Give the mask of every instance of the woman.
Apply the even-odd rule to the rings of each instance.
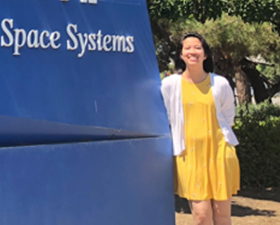
[[[240,187],[240,179],[239,164],[234,147],[238,142],[231,128],[234,122],[234,99],[233,92],[228,82],[224,77],[211,73],[213,66],[210,49],[203,37],[195,33],[190,33],[183,36],[180,45],[179,51],[180,59],[178,65],[183,72],[182,75],[175,74],[168,77],[163,80],[161,89],[167,111],[172,133],[174,158],[174,169],[175,191],[180,197],[188,199],[192,210],[192,214],[196,225],[211,225],[213,221],[215,225],[231,225],[231,196],[237,193]]]

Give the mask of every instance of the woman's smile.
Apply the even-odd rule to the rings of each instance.
[[[202,44],[199,39],[198,39],[194,37],[190,37],[186,39],[185,39],[183,43],[183,47],[181,55],[182,60],[186,63],[187,67],[189,66],[187,65],[198,64],[202,64],[205,58],[206,58]]]

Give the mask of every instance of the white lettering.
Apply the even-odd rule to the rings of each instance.
[[[90,42],[88,46],[88,50],[92,51],[96,50],[96,44],[94,40],[96,39],[96,34],[90,34],[89,37],[89,42]]]
[[[50,44],[53,49],[57,49],[62,45],[54,43],[60,39],[60,33],[57,31],[53,32],[50,36]]]
[[[132,36],[128,36],[127,38],[126,36],[127,45],[128,45],[126,49],[126,52],[130,53],[134,52],[135,49],[134,48],[133,41],[134,43],[134,37]]]
[[[9,43],[6,43],[4,39],[4,36],[1,36],[1,46],[8,47],[12,46],[13,44],[13,36],[12,34],[6,26],[6,22],[7,23],[9,24],[11,29],[13,28],[13,19],[3,19],[1,23],[1,27],[4,32],[7,36],[9,40]]]
[[[74,46],[71,45],[70,40],[67,40],[67,50],[76,50],[78,47],[78,41],[74,34],[73,33],[71,29],[71,27],[76,34],[77,32],[77,25],[69,24],[67,27],[67,33],[71,39],[74,45]]]
[[[23,47],[25,45],[26,39],[26,33],[24,29],[14,29],[15,35],[14,51],[13,55],[20,55],[19,50],[19,48]],[[21,40],[21,44],[20,42]]]
[[[30,31],[27,36],[27,46],[30,48],[38,48],[40,45],[38,41],[38,30],[30,30]],[[32,40],[32,35],[33,37],[33,43]]]
[[[112,47],[110,47],[109,46],[109,49],[107,45],[111,43],[112,37],[109,35],[105,35],[103,41],[103,47],[105,51],[111,51]]]
[[[84,56],[86,50],[91,51],[104,51],[108,52],[112,51],[123,52],[131,53],[135,51],[134,40],[134,36],[112,35],[108,35],[110,34],[103,35],[101,29],[96,33],[84,33],[78,32],[78,26],[75,24],[67,24],[66,30],[68,37],[66,44],[66,49],[74,51],[80,47],[80,52],[76,55],[80,58]],[[20,49],[26,45],[29,48],[37,48],[48,49],[46,48],[58,49],[61,47],[61,43],[59,41],[61,37],[61,33],[57,31],[51,32],[44,30],[40,32],[36,29],[32,29],[28,32],[22,28],[14,28],[13,19],[2,19],[1,26],[3,33],[1,36],[1,47],[13,47],[13,55],[20,55]]]
[[[113,51],[116,51],[116,47],[117,47],[117,51],[121,52],[120,51],[126,52],[125,51],[125,37],[123,36],[117,36],[113,35],[112,38],[113,36]]]
[[[82,57],[85,51],[86,46],[88,42],[88,34],[86,33],[85,32],[83,36],[83,34],[80,33],[76,35],[80,38],[79,39],[81,47],[81,53],[77,55],[79,56],[77,57]],[[84,39],[83,38],[84,35]]]
[[[41,48],[46,49],[50,46],[50,43],[49,43],[46,45],[45,46],[44,40],[44,36],[47,37],[51,36],[50,35],[48,31],[43,31],[40,35],[40,44]]]
[[[97,34],[97,39],[98,51],[101,51],[102,49],[102,43],[101,39],[102,37],[101,30],[99,30]]]

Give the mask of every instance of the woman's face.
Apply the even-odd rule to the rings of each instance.
[[[187,67],[196,66],[202,66],[203,68],[203,61],[207,58],[206,56],[201,42],[198,38],[194,37],[188,37],[183,41],[183,45],[181,55],[181,59],[186,63]]]

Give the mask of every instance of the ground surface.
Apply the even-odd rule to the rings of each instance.
[[[239,192],[238,196],[232,197],[232,225],[280,225],[280,187],[279,189],[257,190],[243,190]],[[193,225],[191,216],[187,201],[184,199],[176,198],[176,225]]]

